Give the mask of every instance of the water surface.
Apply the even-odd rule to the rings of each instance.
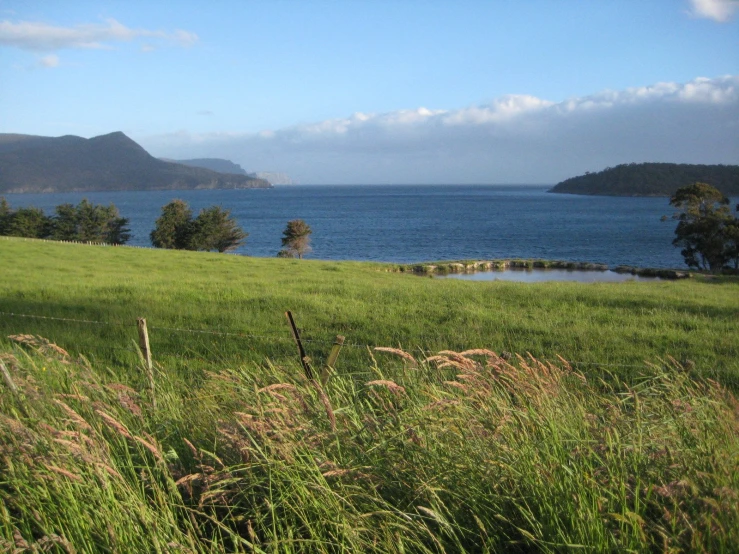
[[[93,203],[115,204],[123,216],[130,219],[133,245],[148,246],[150,233],[163,205],[175,198],[186,200],[195,211],[216,204],[229,209],[249,236],[246,243],[236,252],[247,255],[272,257],[281,249],[280,239],[287,222],[292,219],[303,219],[313,228],[311,258],[331,260],[369,260],[406,263],[466,259],[476,260],[522,258],[559,260],[663,268],[685,267],[678,250],[672,244],[675,221],[660,222],[661,216],[672,212],[667,198],[604,197],[546,193],[549,186],[460,185],[376,186],[316,186],[304,185],[246,190],[117,192],[5,195],[12,206],[36,205],[51,214],[56,205],[66,202],[76,203],[86,196]]]

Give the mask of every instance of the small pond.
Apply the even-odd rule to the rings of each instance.
[[[473,273],[451,273],[444,275],[434,275],[435,278],[447,278],[478,281],[491,281],[496,280],[515,281],[533,283],[551,281],[571,281],[587,283],[602,282],[645,281],[651,281],[662,280],[658,277],[643,277],[626,273],[617,273],[613,271],[596,271],[556,269],[527,269],[510,268],[499,271],[488,271]]]

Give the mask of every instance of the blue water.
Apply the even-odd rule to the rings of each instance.
[[[666,198],[597,197],[545,193],[549,186],[452,185],[444,186],[316,186],[302,185],[256,190],[174,191],[5,195],[13,207],[36,205],[51,214],[56,205],[66,202],[76,203],[85,197],[94,203],[115,204],[123,216],[129,218],[133,237],[129,244],[150,245],[148,236],[163,205],[176,197],[187,201],[195,213],[203,207],[218,204],[230,210],[250,237],[237,253],[267,257],[275,256],[281,247],[280,238],[288,220],[302,218],[313,228],[311,258],[330,260],[369,260],[406,263],[460,259],[535,258],[663,268],[684,267],[679,251],[671,245],[675,221],[660,222],[661,216],[672,212]]]

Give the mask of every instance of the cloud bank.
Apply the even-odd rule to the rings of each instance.
[[[348,117],[252,134],[194,134],[183,131],[171,134],[136,138],[154,155],[174,158],[219,157],[233,160],[250,171],[281,171],[302,183],[348,184],[371,183],[554,183],[570,176],[629,162],[739,163],[739,75],[711,79],[698,78],[686,83],[658,83],[650,86],[603,92],[556,103],[531,96],[512,95],[499,98],[485,105],[452,110],[412,109],[380,114],[356,113]]]
[[[159,40],[179,46],[190,46],[198,41],[198,36],[194,33],[182,30],[167,32],[159,30],[131,29],[113,19],[108,19],[103,23],[81,24],[71,27],[62,27],[39,22],[20,21],[16,23],[9,21],[0,21],[0,44],[38,52],[51,52],[63,49],[103,49],[110,48],[112,43],[121,42],[129,42],[141,38]],[[146,45],[149,49],[152,45]]]

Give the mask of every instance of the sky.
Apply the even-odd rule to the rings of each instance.
[[[280,172],[303,184],[508,183],[552,184],[568,177],[630,162],[739,163],[739,0],[522,0],[385,0],[157,1],[0,0],[0,133],[95,136],[121,130],[155,156],[178,159],[212,157],[230,159],[250,171]]]

